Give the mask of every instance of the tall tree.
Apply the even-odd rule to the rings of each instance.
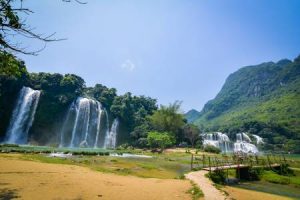
[[[176,138],[177,142],[179,142],[181,136],[180,135],[182,131],[183,125],[184,127],[185,123],[184,115],[180,112],[181,102],[177,101],[174,102],[168,106],[165,106],[161,105],[160,109],[154,112],[150,117],[151,123],[154,129],[158,131],[167,132],[171,134],[174,138]]]
[[[191,142],[192,147],[194,147],[195,143],[200,137],[200,131],[198,127],[192,124],[187,124],[184,128],[184,137],[189,140],[190,144]]]

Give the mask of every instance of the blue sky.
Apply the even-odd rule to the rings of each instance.
[[[67,38],[67,40],[48,44],[45,50],[41,52],[39,56],[29,56],[19,55],[27,64],[29,71],[34,72],[45,72],[74,73],[84,78],[88,86],[92,86],[97,82],[117,89],[119,94],[129,91],[136,95],[146,95],[158,99],[159,104],[167,104],[176,100],[182,100],[184,112],[192,108],[200,110],[207,101],[214,98],[224,83],[228,75],[243,66],[252,65],[268,61],[277,61],[283,58],[293,59],[300,54],[300,1],[296,0],[218,0],[107,0],[87,0],[89,4],[64,3],[59,0],[45,0],[41,1],[27,0],[23,4],[32,9],[35,13],[27,17],[27,22],[36,28],[37,32],[48,34],[55,32],[57,38]],[[40,49],[43,45],[37,42],[30,42],[27,46],[33,49]]]

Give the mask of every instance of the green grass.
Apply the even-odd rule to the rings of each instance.
[[[201,198],[202,197],[204,197],[204,195],[202,191],[195,183],[191,181],[191,183],[192,187],[186,192],[190,194],[191,194],[192,198],[192,200],[197,200]]]
[[[280,175],[272,171],[264,171],[264,172],[262,176],[262,180],[272,183],[280,184],[284,185],[288,185],[290,184],[300,188],[300,172],[298,171],[294,171],[295,175],[296,176],[286,176]]]

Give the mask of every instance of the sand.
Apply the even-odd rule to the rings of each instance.
[[[122,176],[111,174],[106,174],[78,166],[58,164],[52,164],[20,160],[16,157],[10,155],[0,156],[0,199],[9,199],[16,196],[20,199],[54,199],[58,200],[63,199],[98,199],[121,200],[149,200],[153,199],[166,200],[179,200],[191,199],[190,195],[185,192],[192,187],[188,180],[141,178],[130,176]]]

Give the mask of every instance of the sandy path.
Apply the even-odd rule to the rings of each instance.
[[[32,161],[24,161],[11,157],[0,157],[0,199],[11,199],[7,197],[18,197],[21,199],[54,199],[58,200],[63,199],[91,199],[128,200],[126,199],[147,200],[156,199],[163,200],[176,199],[180,200],[191,199],[190,195],[185,192],[191,187],[189,182],[184,180],[162,179],[147,179],[129,176],[120,176],[112,174],[106,174],[98,172],[82,167],[69,165],[40,163]]]
[[[204,199],[207,200],[223,200],[226,198],[224,194],[219,190],[214,187],[212,181],[210,180],[204,175],[208,173],[208,171],[200,170],[202,171],[191,172],[186,175],[186,177],[194,182],[200,187],[204,194]]]

